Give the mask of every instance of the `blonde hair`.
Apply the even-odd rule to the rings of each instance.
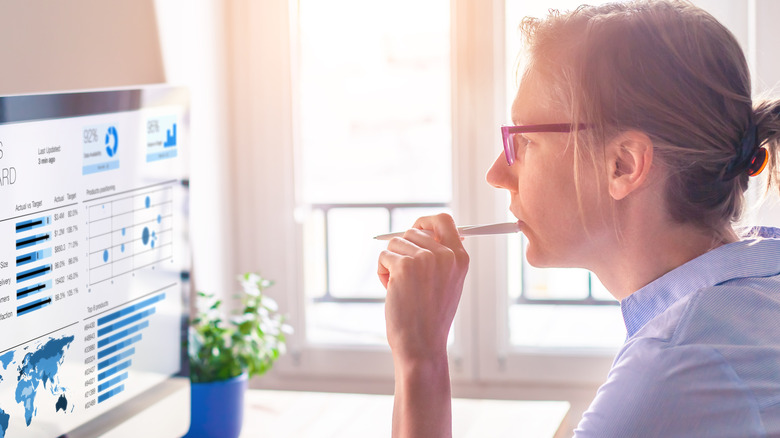
[[[675,222],[695,225],[719,235],[741,216],[748,182],[746,169],[756,147],[764,144],[770,151],[769,187],[776,187],[780,130],[780,101],[768,100],[753,106],[749,71],[744,55],[734,36],[710,14],[685,1],[659,0],[616,3],[599,6],[583,6],[564,14],[552,10],[545,20],[526,18],[521,26],[529,56],[523,80],[532,75],[539,77],[554,90],[558,101],[568,109],[573,123],[586,123],[589,128],[579,131],[575,146],[578,159],[574,173],[587,157],[596,165],[606,142],[617,133],[628,130],[641,130],[653,140],[655,158],[668,172],[665,193],[668,214]]]

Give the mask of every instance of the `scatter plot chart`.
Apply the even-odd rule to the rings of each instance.
[[[173,238],[172,220],[173,208],[173,189],[170,185],[139,190],[100,200],[88,207],[89,221],[89,286],[95,285],[144,268],[152,267],[160,262],[171,259],[173,252],[172,244]]]

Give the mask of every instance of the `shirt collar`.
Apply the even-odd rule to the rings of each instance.
[[[778,274],[780,269],[780,229],[772,228],[755,228],[752,233],[756,237],[721,246],[694,259],[665,274],[622,300],[620,304],[629,339],[649,321],[664,311],[680,299],[703,288],[714,286],[736,278],[749,277],[760,277]]]

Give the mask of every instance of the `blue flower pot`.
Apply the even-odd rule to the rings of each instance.
[[[237,377],[228,380],[205,383],[191,383],[191,418],[190,429],[184,438],[238,438],[242,427],[244,404],[244,396],[247,386],[247,374],[243,374]]]

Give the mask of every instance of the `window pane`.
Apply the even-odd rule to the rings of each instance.
[[[411,228],[418,217],[434,215],[441,213],[451,213],[451,209],[442,207],[440,208],[403,208],[395,209],[392,214],[393,226],[393,231],[402,231]]]
[[[385,292],[376,275],[377,263],[377,257],[381,250],[386,247],[386,243],[371,238],[378,234],[376,230],[386,229],[389,219],[388,210],[375,208],[355,209],[331,209],[328,214],[328,267],[330,292],[333,296],[342,297],[384,297]]]
[[[389,3],[354,0],[298,0],[297,114],[300,160],[297,164],[300,204],[310,213],[304,220],[304,250],[308,341],[318,343],[386,344],[382,300],[385,292],[376,276],[376,259],[386,244],[372,240],[374,235],[409,228],[418,216],[446,211],[452,197],[451,168],[449,0],[399,0]],[[426,208],[408,208],[408,203],[425,204]]]
[[[309,342],[322,344],[387,345],[385,326],[384,307],[383,303],[311,303],[307,308],[306,316],[307,322],[307,338]]]
[[[360,0],[300,0],[300,110],[302,157],[303,199],[305,203],[344,202],[412,202],[451,201],[450,87],[449,52],[449,2],[445,0],[376,2]]]
[[[590,349],[595,348],[614,348],[625,342],[626,332],[621,313],[618,306],[537,305],[516,305],[510,307],[510,345],[521,347],[564,348]]]
[[[615,348],[625,340],[626,333],[619,307],[615,305],[587,305],[584,301],[593,299],[616,302],[595,276],[583,269],[540,269],[530,266],[524,259],[525,249],[521,237],[512,236],[509,241],[507,258],[508,262],[508,292],[510,299],[509,313],[510,345],[521,347],[564,348]],[[518,62],[522,39],[518,30],[522,18],[526,16],[545,17],[549,9],[570,10],[582,4],[581,0],[553,0],[534,2],[523,0],[506,0],[506,22],[507,110],[507,120],[518,85],[520,69]],[[533,303],[533,300],[545,300],[545,303]],[[602,0],[590,3],[597,4],[607,2]]]
[[[591,291],[593,298],[603,300],[615,300],[611,293],[605,288],[595,275],[591,274]]]
[[[523,256],[522,283],[522,297],[529,299],[567,299],[578,300],[587,299],[589,292],[589,272],[582,269],[560,269],[552,268],[544,269],[536,268],[527,263]],[[523,242],[523,254],[525,254],[525,238]]]

